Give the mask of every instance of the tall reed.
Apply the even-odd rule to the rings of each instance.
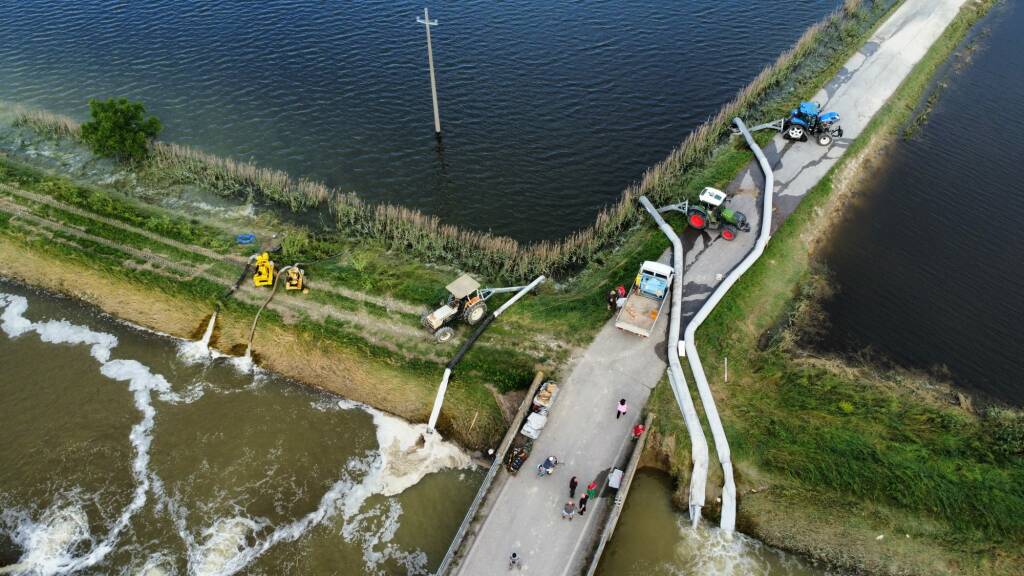
[[[29,128],[42,135],[55,138],[66,138],[78,141],[81,135],[81,128],[79,123],[69,117],[42,110],[21,108],[17,111],[13,122],[14,126]]]
[[[341,231],[349,236],[377,238],[388,247],[412,253],[427,260],[452,264],[496,278],[518,279],[580,268],[638,219],[637,198],[645,194],[658,204],[694,196],[697,190],[682,190],[681,179],[686,173],[706,167],[718,149],[728,140],[733,116],[764,119],[787,109],[812,86],[805,85],[835,64],[838,57],[846,53],[853,42],[859,42],[861,31],[871,26],[896,0],[846,0],[843,6],[805,32],[792,47],[767,66],[712,117],[694,129],[665,159],[648,169],[638,181],[626,187],[618,201],[601,209],[592,224],[559,240],[524,245],[512,239],[444,224],[440,219],[409,208],[388,204],[369,206],[355,196],[306,179],[294,180],[287,173],[212,155],[190,147],[160,142],[154,143],[147,168],[155,175],[179,182],[205,186],[222,194],[279,203],[295,211],[327,206]],[[48,134],[78,137],[77,123],[50,113],[26,112],[18,116],[17,122]]]

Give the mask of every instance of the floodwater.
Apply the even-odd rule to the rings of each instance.
[[[946,85],[923,127],[910,140],[897,142],[886,151],[886,162],[867,177],[854,205],[834,232],[825,259],[839,290],[825,306],[832,324],[825,348],[850,353],[869,348],[876,356],[905,367],[927,370],[983,395],[1020,406],[1024,404],[1024,357],[1021,353],[1020,327],[1024,324],[1024,210],[1020,170],[1024,149],[1024,117],[1017,112],[1024,99],[1024,55],[1018,33],[1024,26],[1024,6],[1019,2],[999,3],[978,27],[976,50],[965,63],[958,63],[938,78]]]
[[[772,548],[738,533],[729,539],[717,528],[704,525],[695,530],[691,528],[689,519],[672,506],[672,482],[667,474],[643,468],[635,477],[614,535],[604,553],[596,576],[823,576],[832,574],[797,557]]]
[[[141,100],[165,123],[164,138],[325,182],[374,202],[388,201],[422,209],[449,222],[529,240],[560,237],[591,222],[597,211],[674,147],[841,0],[731,0],[559,2],[469,0],[428,5],[438,24],[432,31],[444,139],[440,148],[434,138],[423,26],[415,23],[425,4],[408,0],[370,0],[363,2],[233,1],[186,3],[163,0],[144,2],[23,0],[7,6],[0,21],[0,99],[31,104],[85,119],[87,99],[120,96]]]
[[[229,358],[210,358],[202,346],[133,328],[79,304],[0,281],[0,439],[0,574],[175,575],[279,574],[356,575],[427,574],[438,565],[483,476],[469,467],[469,457],[453,445],[430,441],[427,461],[410,461],[399,449],[415,441],[421,428],[267,373],[242,373]]]

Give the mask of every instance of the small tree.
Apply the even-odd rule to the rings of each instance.
[[[105,100],[90,99],[89,104],[92,119],[81,126],[81,137],[96,154],[115,158],[127,162],[139,162],[146,158],[149,152],[148,143],[162,131],[162,124],[158,119],[152,116],[147,117],[144,105],[138,102],[132,102],[124,98]]]

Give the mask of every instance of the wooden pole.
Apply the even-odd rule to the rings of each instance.
[[[430,28],[437,25],[437,20],[431,21],[429,18],[428,8],[424,7],[424,16],[421,20],[418,17],[417,21],[424,24],[426,32],[426,36],[428,56],[428,61],[430,77],[433,108],[435,135],[440,137],[441,131],[435,73],[432,51],[431,33]]]

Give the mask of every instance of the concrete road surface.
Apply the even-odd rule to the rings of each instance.
[[[515,550],[523,559],[522,574],[553,576],[576,575],[583,570],[601,530],[597,520],[612,502],[606,493],[590,504],[587,514],[570,522],[562,519],[559,511],[568,497],[567,481],[575,474],[583,487],[594,478],[602,480],[612,466],[624,464],[631,426],[637,421],[650,392],[665,372],[665,343],[666,310],[651,338],[645,339],[617,331],[609,321],[586,350],[570,367],[548,424],[520,474],[495,483],[496,499],[476,528],[468,551],[452,572],[466,576],[488,576],[508,573],[508,556]],[[834,164],[953,18],[965,0],[907,0],[816,97],[825,110],[839,111],[846,136],[825,149],[812,141],[790,143],[777,136],[764,151],[776,169],[776,211],[770,224],[775,228]],[[695,312],[725,274],[743,258],[753,245],[756,233],[744,234],[731,243],[718,239],[716,233],[698,235],[691,232],[683,234],[687,244],[684,313],[687,318]],[[757,206],[764,177],[754,162],[729,186],[733,207],[746,213],[756,230],[762,219]],[[551,477],[537,478],[534,468],[548,455],[555,455],[563,462]],[[615,419],[615,403],[625,397],[631,406],[625,419]],[[771,119],[749,119],[751,124]]]

